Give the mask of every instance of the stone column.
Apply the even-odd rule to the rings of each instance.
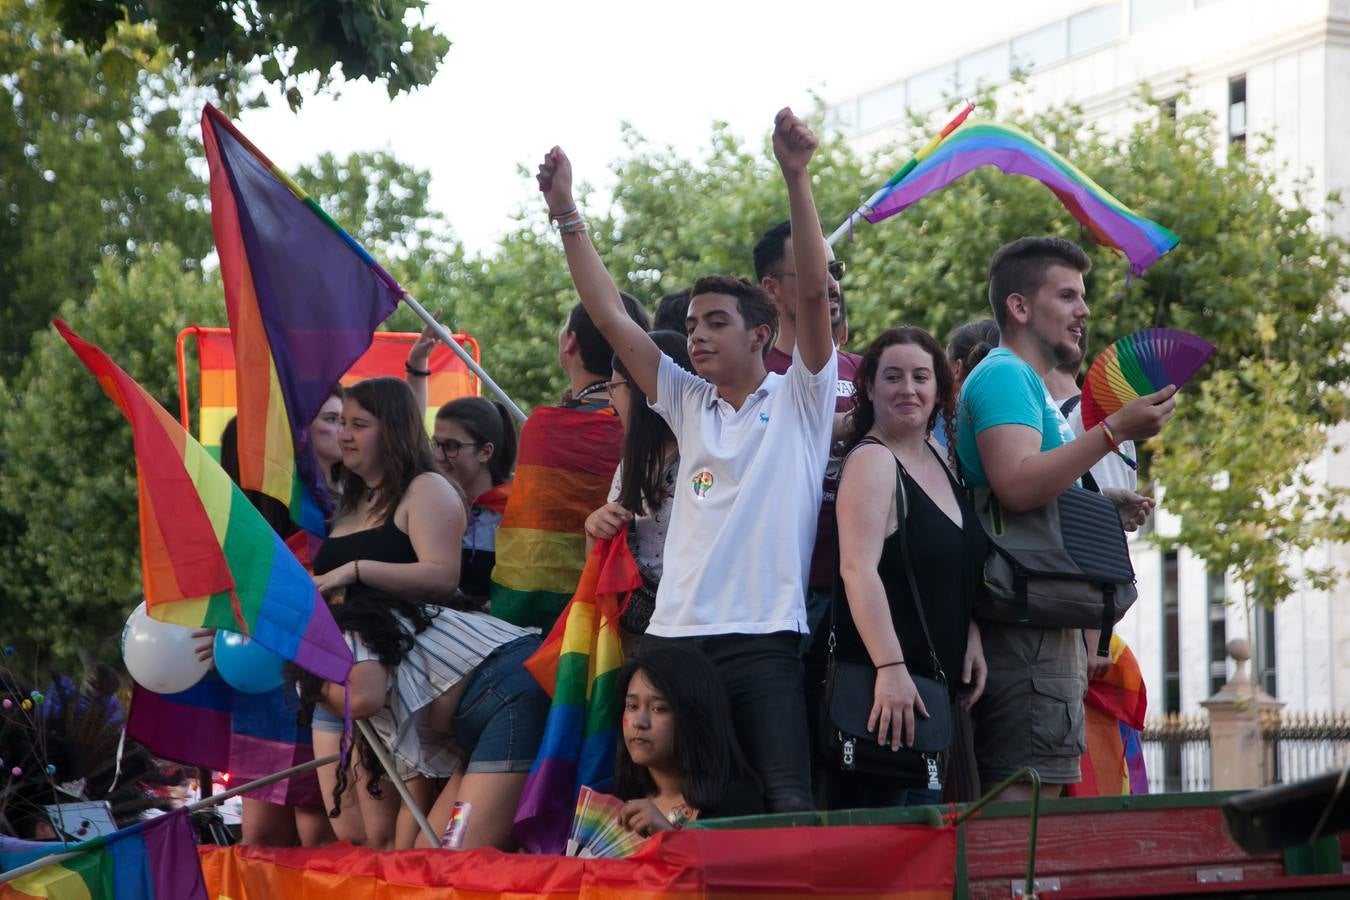
[[[1277,714],[1285,704],[1263,692],[1255,682],[1248,668],[1252,654],[1250,643],[1244,638],[1229,640],[1226,646],[1227,653],[1236,663],[1234,675],[1215,695],[1200,704],[1208,710],[1210,721],[1210,746],[1211,790],[1242,790],[1263,787],[1274,780],[1274,758],[1269,758],[1262,738],[1260,721],[1263,715]]]

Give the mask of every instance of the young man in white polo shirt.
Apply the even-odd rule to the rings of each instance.
[[[623,312],[617,289],[587,237],[571,198],[571,165],[556,147],[540,167],[539,182],[561,231],[572,278],[593,320],[676,435],[681,464],[656,607],[644,642],[678,641],[696,646],[714,661],[726,684],[741,745],[764,783],[766,807],[775,812],[811,809],[809,747],[799,647],[807,626],[804,599],[835,406],[837,363],[831,332],[824,239],[794,242],[794,264],[798,279],[797,340],[792,363],[784,375],[767,374],[764,359],[775,338],[777,311],[759,286],[724,276],[701,279],[694,285],[686,321],[690,353],[698,376],[681,371]],[[776,116],[773,148],[787,184],[793,232],[820,235],[807,169],[817,138],[786,108]]]

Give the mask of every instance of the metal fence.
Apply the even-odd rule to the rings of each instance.
[[[1208,790],[1210,786],[1210,754],[1208,717],[1207,713],[1182,715],[1170,713],[1162,717],[1149,720],[1142,735],[1142,745],[1150,793],[1194,792]]]
[[[1260,726],[1267,760],[1266,771],[1272,775],[1272,783],[1287,783],[1302,780],[1350,764],[1350,713],[1284,713],[1267,709],[1260,714]],[[1164,717],[1149,719],[1142,735],[1142,746],[1148,777],[1150,793],[1203,791],[1210,789],[1210,750],[1208,713],[1180,715],[1171,712]]]

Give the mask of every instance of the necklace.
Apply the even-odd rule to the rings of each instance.
[[[598,393],[605,390],[607,385],[606,381],[602,380],[593,383],[585,387],[573,397],[573,402],[579,403],[592,394]]]
[[[365,492],[365,501],[369,502],[373,501],[375,495],[376,489],[366,485]]]

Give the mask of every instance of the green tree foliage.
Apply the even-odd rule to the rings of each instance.
[[[15,645],[26,658],[69,667],[82,651],[94,658],[115,658],[122,620],[141,597],[135,466],[129,424],[55,331],[49,328],[36,335],[13,392],[0,393],[0,444],[6,451],[0,466],[0,503],[4,510],[5,550],[0,556],[0,603],[5,611],[5,643]],[[88,298],[66,300],[59,311],[77,333],[100,346],[173,414],[179,410],[175,342],[178,331],[189,323],[224,324],[220,282],[185,267],[180,250],[167,242],[155,253],[126,268],[109,259],[96,271],[95,286]]]
[[[59,304],[87,296],[102,258],[127,268],[143,255],[159,253],[162,241],[172,239],[182,249],[182,266],[192,268],[210,251],[211,237],[204,205],[207,187],[188,162],[201,153],[184,129],[179,111],[164,97],[184,98],[182,85],[150,36],[130,29],[114,47],[87,54],[62,39],[43,9],[23,0],[0,0],[0,209],[0,379],[16,374],[34,332],[42,328]]]
[[[41,0],[58,21],[63,32],[95,53],[127,26],[150,26],[157,37],[199,82],[213,85],[232,110],[238,107],[234,100],[242,71],[257,61],[264,79],[285,90],[293,109],[302,102],[298,82],[302,76],[316,73],[321,90],[337,70],[346,79],[384,80],[390,97],[431,82],[451,42],[428,26],[412,23],[426,4],[420,0],[291,0],[261,3],[235,0]]]

